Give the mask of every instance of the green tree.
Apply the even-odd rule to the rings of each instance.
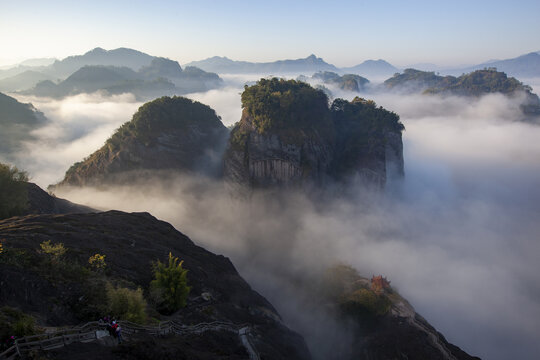
[[[172,313],[185,306],[191,288],[187,283],[187,275],[188,271],[182,267],[183,261],[178,262],[178,258],[169,253],[168,264],[161,263],[159,260],[153,265],[154,278],[151,282],[150,287],[152,297],[158,306],[158,310],[164,313]]]
[[[8,218],[8,217],[20,215],[28,208],[28,198],[26,182],[28,180],[28,176],[26,172],[18,170],[16,167],[12,167],[6,164],[0,163],[0,219]]]

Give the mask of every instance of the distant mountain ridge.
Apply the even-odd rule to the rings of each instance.
[[[28,70],[23,72],[0,80],[0,91],[9,92],[13,92],[17,91],[26,90],[33,87],[39,82],[47,80],[53,80],[53,77],[45,74],[41,72],[33,70]]]
[[[521,78],[527,78],[540,77],[540,51],[536,52],[532,52],[509,59],[499,60],[491,60],[480,64],[458,69],[441,70],[444,74],[458,75],[476,70],[480,70],[486,68],[491,67],[506,73],[510,76]]]
[[[384,60],[379,59],[377,60],[367,60],[355,66],[342,68],[341,69],[342,72],[353,73],[362,75],[367,76],[373,76],[380,77],[391,76],[400,70],[396,67]]]
[[[44,70],[45,73],[51,73],[56,76],[62,78],[70,75],[79,69],[84,66],[91,65],[116,66],[123,66],[128,67],[136,71],[144,66],[148,66],[155,57],[139,51],[127,48],[121,48],[110,50],[105,50],[99,47],[80,55],[70,56],[62,60],[58,60]]]
[[[221,86],[222,81],[217,74],[209,73],[199,69],[189,67],[183,70],[178,62],[164,58],[153,58],[149,65],[144,66],[137,72],[130,67],[122,66],[86,65],[76,71],[63,81],[57,84],[52,81],[48,80],[37,83],[33,89],[23,92],[33,95],[57,98],[84,93],[90,93],[101,91],[105,94],[110,95],[126,93],[133,93],[137,99],[144,100],[166,95],[182,94],[205,91]]]
[[[229,73],[233,74],[242,73],[252,73],[277,74],[294,73],[326,71],[339,71],[339,69],[333,65],[325,62],[323,59],[312,54],[306,58],[281,60],[270,62],[259,63],[255,62],[237,61],[224,57],[215,56],[210,58],[198,61],[194,61],[184,65],[187,66],[194,66],[202,69],[206,71],[221,73]]]

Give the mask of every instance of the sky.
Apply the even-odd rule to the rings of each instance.
[[[109,48],[130,47],[157,56],[169,57],[183,64],[217,55],[239,60],[263,62],[289,58],[300,58],[314,54],[338,66],[353,66],[365,60],[382,58],[397,66],[424,63],[452,66],[478,63],[493,59],[511,58],[540,49],[540,23],[537,19],[540,9],[540,2],[533,0],[501,1],[431,1],[423,0],[401,1],[395,0],[313,1],[247,1],[241,0],[219,1],[208,0],[190,1],[102,1],[12,1],[0,0],[0,65],[9,65],[29,58],[46,57],[63,58],[70,55],[81,54],[95,47]]]

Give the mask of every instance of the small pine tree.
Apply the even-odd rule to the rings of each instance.
[[[191,289],[187,283],[187,270],[182,267],[183,261],[178,262],[178,258],[169,253],[168,264],[161,263],[159,260],[153,265],[154,278],[151,282],[150,287],[152,296],[160,311],[166,313],[172,313],[181,308],[186,306],[187,298]]]

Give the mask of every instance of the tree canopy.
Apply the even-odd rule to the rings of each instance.
[[[251,117],[254,125],[258,132],[262,134],[270,131],[295,128],[314,129],[329,124],[328,98],[323,91],[316,89],[305,83],[292,80],[274,78],[259,80],[254,86],[246,86],[241,98],[243,107]]]
[[[123,124],[107,142],[113,145],[117,145],[123,142],[127,138],[137,138],[144,142],[158,134],[171,129],[186,129],[191,125],[195,124],[200,127],[209,129],[217,127],[223,127],[220,119],[212,108],[199,102],[182,97],[172,96],[174,97],[162,97],[142,105],[133,116],[132,120]]]
[[[151,283],[151,291],[159,309],[166,313],[172,313],[181,308],[186,306],[187,298],[191,289],[187,283],[187,270],[182,267],[183,261],[178,262],[178,258],[169,253],[167,264],[162,263],[158,260],[153,266],[154,278]]]

